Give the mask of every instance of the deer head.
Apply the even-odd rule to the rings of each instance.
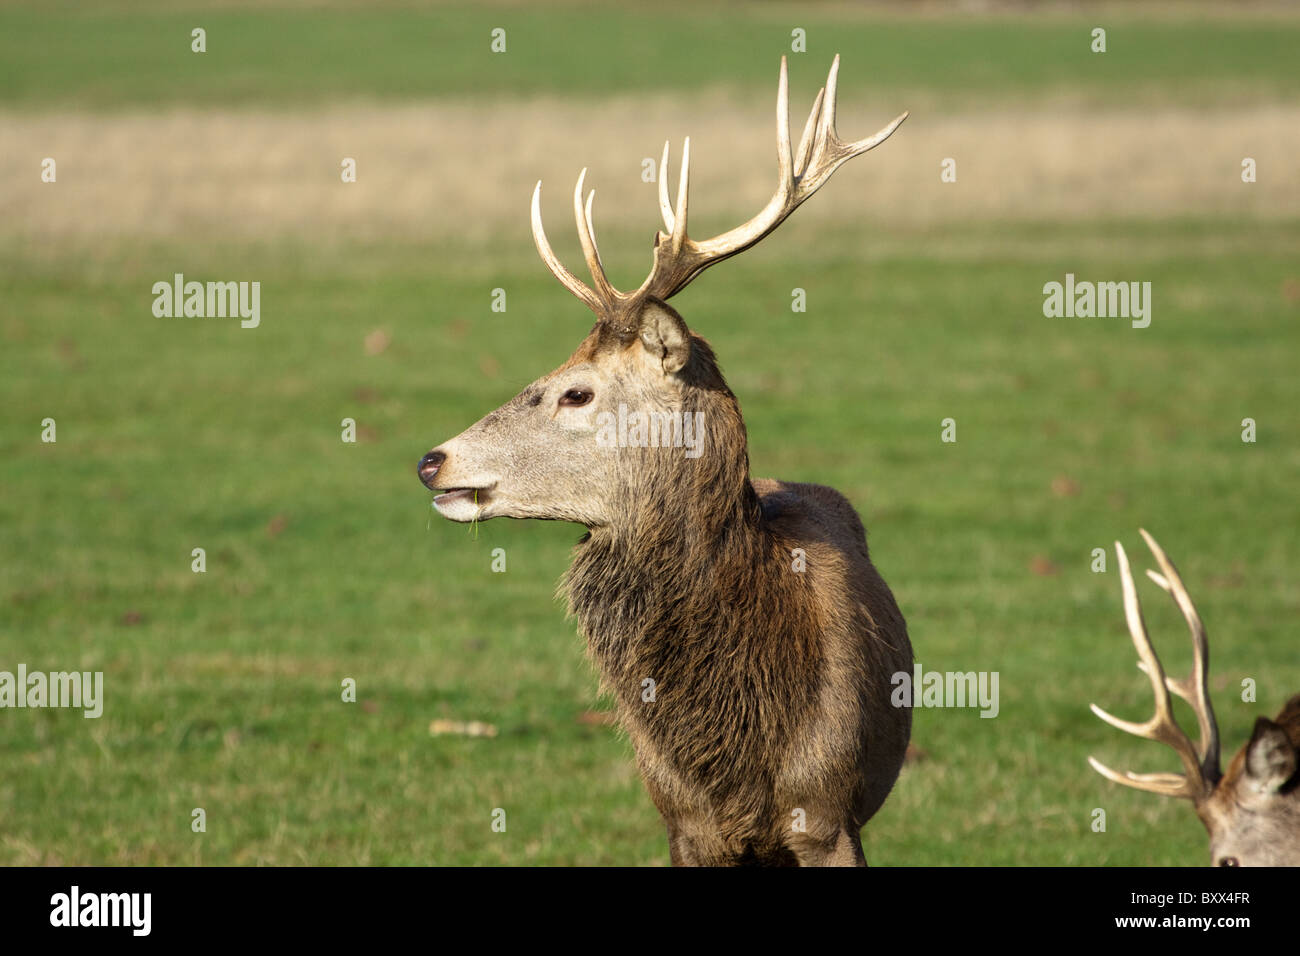
[[[719,373],[711,349],[667,302],[705,269],[756,244],[823,185],[842,163],[879,145],[903,122],[906,112],[867,140],[841,142],[835,129],[837,58],[808,117],[797,151],[791,151],[786,60],[781,60],[777,104],[778,181],[774,194],[762,211],[747,223],[702,242],[688,236],[689,138],[684,144],[675,204],[670,202],[667,182],[668,144],[659,171],[659,202],[665,227],[655,235],[652,270],[640,287],[630,293],[613,288],[606,275],[595,239],[592,213],[594,190],[583,197],[585,170],[578,178],[573,199],[575,222],[593,284],[587,285],[566,268],[552,251],[541,222],[539,181],[532,197],[532,232],[541,257],[564,286],[596,314],[596,325],[568,361],[458,436],[434,449],[419,462],[418,473],[424,485],[438,492],[433,505],[445,518],[462,522],[500,516],[567,520],[595,527],[620,526],[637,515],[661,514],[666,498],[682,496],[683,485],[719,490],[743,503],[749,482],[744,430],[736,402]],[[633,449],[602,439],[602,428],[625,426],[634,415],[633,429],[650,440]]]
[[[1149,676],[1155,700],[1155,715],[1143,724],[1115,718],[1094,704],[1090,708],[1099,718],[1127,733],[1166,744],[1176,750],[1186,773],[1120,774],[1089,756],[1090,766],[1110,780],[1133,788],[1191,800],[1210,837],[1212,861],[1221,866],[1255,865],[1300,866],[1300,775],[1297,770],[1300,747],[1300,695],[1293,697],[1274,721],[1259,717],[1250,740],[1231,761],[1226,774],[1220,772],[1218,729],[1208,690],[1208,643],[1206,631],[1175,567],[1154,539],[1144,530],[1140,532],[1160,565],[1160,573],[1148,570],[1148,576],[1174,599],[1190,629],[1195,654],[1191,673],[1185,679],[1167,677],[1148,637],[1127,556],[1121,544],[1116,544],[1127,624],[1140,660],[1139,667]],[[1199,724],[1199,747],[1192,744],[1173,717],[1170,692],[1191,704]]]

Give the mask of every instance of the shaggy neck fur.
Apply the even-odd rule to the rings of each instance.
[[[622,723],[638,747],[647,742],[680,773],[721,799],[739,792],[762,794],[758,781],[770,773],[762,758],[773,741],[785,740],[813,705],[820,661],[819,624],[805,575],[789,573],[790,549],[766,522],[750,477],[745,432],[737,401],[724,382],[708,345],[695,337],[691,362],[685,369],[683,411],[704,412],[708,445],[699,459],[686,459],[680,449],[636,449],[638,472],[627,490],[627,507],[618,520],[592,530],[578,547],[563,586],[607,689],[617,698]],[[646,679],[654,681],[654,701],[644,700]]]

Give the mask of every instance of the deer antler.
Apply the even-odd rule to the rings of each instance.
[[[586,169],[580,174],[574,196],[574,211],[579,236],[595,288],[587,286],[561,263],[546,239],[540,212],[540,180],[535,189],[532,202],[532,228],[538,251],[554,275],[603,320],[625,312],[652,296],[664,301],[683,289],[703,270],[754,245],[778,227],[799,205],[816,192],[845,161],[868,151],[886,140],[909,115],[906,111],[869,138],[847,144],[840,139],[835,128],[836,99],[839,56],[834,57],[825,88],[819,92],[804,129],[797,152],[792,155],[789,122],[787,65],[785,57],[781,60],[777,104],[778,183],[775,193],[761,212],[750,221],[711,239],[696,241],[687,235],[689,188],[689,138],[685,139],[675,207],[669,200],[667,178],[669,147],[666,142],[659,172],[659,202],[666,231],[660,230],[655,237],[653,269],[638,290],[630,293],[617,291],[607,279],[594,237],[591,213],[594,189],[583,204],[582,192]]]
[[[1208,642],[1205,629],[1175,567],[1160,546],[1144,529],[1140,531],[1164,573],[1148,572],[1148,576],[1174,598],[1187,623],[1193,639],[1194,660],[1191,672],[1185,679],[1169,678],[1165,673],[1149,639],[1126,553],[1118,541],[1115,546],[1120,572],[1127,624],[1143,670],[1150,679],[1155,699],[1155,715],[1143,724],[1118,719],[1092,703],[1091,711],[1106,722],[1130,734],[1165,743],[1177,752],[1187,772],[1183,775],[1168,773],[1141,774],[1116,772],[1090,756],[1089,763],[1098,772],[1115,783],[1168,796],[1183,797],[1199,803],[1211,793],[1220,778],[1218,729],[1208,691]],[[1200,752],[1175,721],[1169,691],[1191,704],[1198,719]]]

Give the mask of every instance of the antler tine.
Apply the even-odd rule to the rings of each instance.
[[[887,125],[870,136],[847,145],[853,157],[872,149],[887,139],[910,115],[910,111],[905,111],[896,117]]]
[[[541,179],[536,185],[531,204],[531,220],[533,237],[540,256],[554,276],[573,294],[599,316],[602,312],[603,304],[594,291],[567,269],[555,254],[546,237],[540,210]]]
[[[1137,774],[1130,772],[1121,773],[1113,770],[1089,755],[1088,762],[1097,772],[1116,783],[1134,788],[1167,796],[1182,796],[1187,781],[1181,775],[1168,773]]]
[[[784,197],[792,184],[794,178],[789,126],[788,77],[787,59],[783,54],[780,65],[776,114],[777,132],[778,172],[779,180],[778,195]]]
[[[838,139],[836,129],[837,91],[840,56],[836,54],[828,74],[827,82],[824,89],[826,94],[821,125],[819,129],[819,139],[825,140]]]
[[[617,295],[616,291],[604,273],[604,261],[601,257],[601,249],[595,241],[595,223],[591,218],[591,206],[595,201],[595,190],[591,190],[586,196],[586,207],[583,212],[586,220],[586,232],[591,238],[591,250],[595,255],[595,264],[593,268],[597,268],[601,277],[601,284],[607,292]]]
[[[1197,719],[1201,744],[1200,757],[1202,777],[1215,783],[1221,777],[1218,727],[1208,689],[1209,656],[1208,635],[1193,602],[1175,566],[1161,547],[1145,529],[1138,529],[1161,567],[1162,576],[1148,570],[1148,576],[1173,597],[1187,624],[1193,640],[1193,666],[1188,678],[1167,680],[1169,687],[1192,706]]]
[[[574,194],[574,211],[577,228],[584,255],[596,289],[597,295],[607,303],[613,301],[618,297],[618,293],[609,282],[604,270],[595,240],[591,219],[591,208],[594,197],[594,189],[590,193],[584,210],[582,195],[586,172],[585,167],[578,177]]]
[[[821,119],[826,91],[824,87],[818,94],[805,126],[801,139],[797,155],[795,159],[793,172],[796,177],[802,176],[806,170],[816,142],[815,134],[821,126]]]
[[[667,235],[671,235],[674,230],[674,218],[672,206],[669,199],[668,186],[668,174],[670,142],[666,140],[664,146],[658,177],[658,187],[659,203]]]
[[[1171,774],[1118,774],[1091,758],[1089,763],[1107,778],[1130,787],[1200,801],[1208,791],[1207,781],[1202,773],[1195,747],[1179,726],[1173,714],[1167,678],[1148,636],[1128,559],[1122,544],[1116,542],[1115,547],[1120,573],[1126,620],[1133,643],[1150,681],[1155,701],[1155,713],[1146,722],[1136,723],[1116,718],[1094,704],[1089,707],[1095,715],[1116,728],[1136,736],[1164,743],[1176,751],[1187,772],[1182,776]]]
[[[687,136],[684,140],[673,229],[671,231],[669,251],[671,255],[678,256],[687,240],[687,232],[689,193],[690,153],[690,140]]]

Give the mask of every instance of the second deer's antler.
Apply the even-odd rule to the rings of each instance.
[[[1220,778],[1218,729],[1208,690],[1208,642],[1205,629],[1178,572],[1161,547],[1144,529],[1140,531],[1163,572],[1147,571],[1150,578],[1173,597],[1187,623],[1193,639],[1194,663],[1190,674],[1183,680],[1167,677],[1149,639],[1126,553],[1118,541],[1116,546],[1127,624],[1143,670],[1149,675],[1155,700],[1155,714],[1143,724],[1118,719],[1093,704],[1090,709],[1102,720],[1130,734],[1164,743],[1176,750],[1187,772],[1183,775],[1167,773],[1140,774],[1116,772],[1089,756],[1090,765],[1108,779],[1127,786],[1168,796],[1184,797],[1199,803],[1212,793]],[[1177,724],[1172,709],[1170,691],[1193,706],[1199,726],[1200,747],[1199,751]]]
[[[594,288],[581,281],[560,262],[547,240],[540,215],[540,180],[534,191],[531,210],[533,234],[539,253],[557,279],[604,320],[638,306],[648,297],[666,300],[684,288],[703,270],[754,245],[771,232],[801,204],[822,186],[842,163],[881,144],[908,117],[906,111],[869,138],[847,144],[839,138],[835,126],[836,100],[839,55],[835,56],[825,87],[820,91],[806,123],[797,152],[792,153],[789,120],[787,65],[785,57],[781,60],[777,104],[778,183],[775,193],[761,212],[751,220],[711,239],[696,241],[687,235],[689,192],[689,137],[684,144],[675,207],[670,201],[666,176],[670,148],[666,142],[659,172],[659,201],[666,231],[656,233],[652,271],[637,290],[625,293],[614,288],[607,278],[595,240],[592,217],[593,189],[583,202],[584,168],[574,192],[574,217]]]

